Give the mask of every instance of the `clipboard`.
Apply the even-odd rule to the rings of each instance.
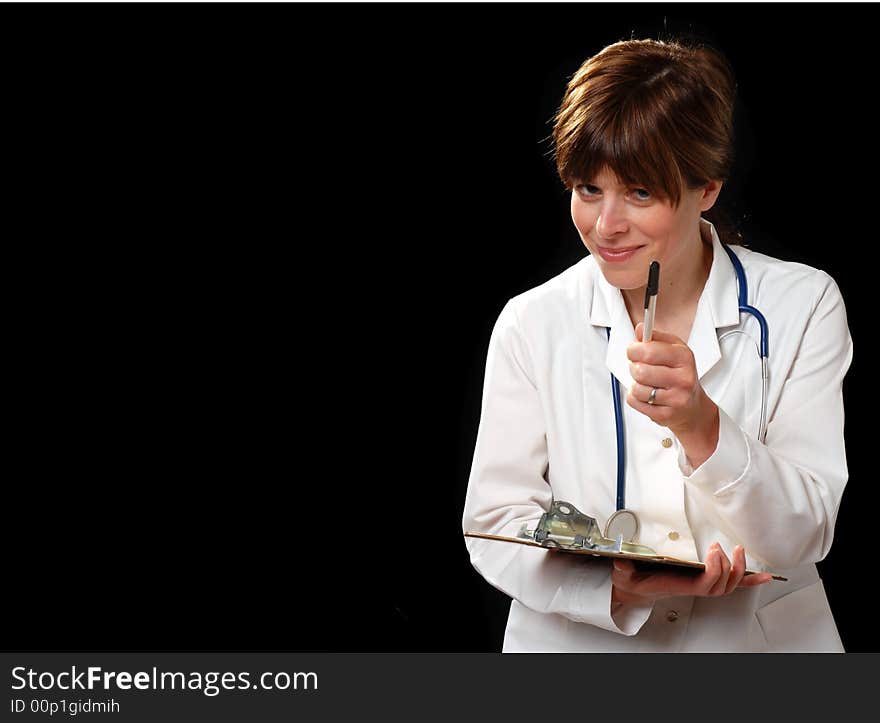
[[[547,551],[556,554],[565,554],[582,556],[616,558],[634,561],[638,570],[645,571],[670,566],[687,568],[698,574],[706,570],[703,562],[685,560],[663,555],[648,555],[626,552],[617,552],[601,550],[556,548],[546,547],[529,539],[501,536],[483,533],[467,532],[463,536],[519,544]],[[788,578],[773,574],[772,579],[780,581],[788,581]],[[756,572],[747,569],[743,575],[757,574]]]

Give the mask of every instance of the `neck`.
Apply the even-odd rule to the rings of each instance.
[[[711,243],[706,243],[698,236],[699,241],[698,252],[685,255],[683,265],[671,269],[665,274],[661,263],[661,270],[657,310],[655,320],[655,328],[673,328],[683,322],[689,327],[710,271],[713,258],[713,248]],[[639,322],[644,320],[644,305],[646,286],[635,289],[621,289],[626,306],[634,326]]]

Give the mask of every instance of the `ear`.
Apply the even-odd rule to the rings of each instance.
[[[712,208],[716,201],[723,185],[723,181],[717,180],[712,180],[702,187],[699,202],[701,212],[705,212]]]

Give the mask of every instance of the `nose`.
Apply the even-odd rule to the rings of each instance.
[[[596,222],[596,231],[599,237],[603,239],[611,239],[620,234],[628,230],[628,221],[625,214],[625,210],[621,199],[611,198],[603,199],[599,217]]]

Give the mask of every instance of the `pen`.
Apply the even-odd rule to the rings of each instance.
[[[646,292],[643,334],[643,342],[651,341],[653,332],[656,307],[656,301],[659,284],[659,274],[660,268],[659,264],[655,259],[650,266]]]

